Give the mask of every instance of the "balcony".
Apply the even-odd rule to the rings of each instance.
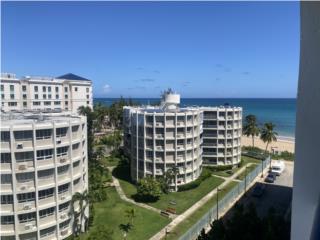
[[[57,162],[61,164],[62,165],[70,162],[69,157],[67,153],[62,153],[64,154],[57,155]]]
[[[70,190],[66,190],[68,191],[61,192],[58,194],[58,198],[60,201],[64,201],[71,200],[71,192]]]
[[[215,115],[209,114],[205,114],[204,117],[205,120],[216,120],[217,118],[217,116]]]
[[[176,137],[179,138],[184,138],[185,137],[184,133],[177,133]]]
[[[70,172],[68,169],[68,171],[62,174],[59,174],[58,177],[58,181],[59,183],[63,182],[68,181],[72,178],[70,176]]]
[[[164,127],[164,122],[156,122],[155,126],[158,127]]]
[[[1,171],[11,171],[12,167],[11,163],[1,163],[0,166]]]
[[[203,136],[203,137],[210,138],[217,138],[217,134],[204,133]]]
[[[16,171],[19,172],[23,172],[28,170],[31,171],[29,170],[34,170],[34,161],[32,160],[33,161],[29,161],[21,162],[19,161],[16,165]]]
[[[1,150],[4,151],[2,150],[6,150],[10,151],[10,142],[1,142]]]
[[[50,224],[54,223],[56,219],[56,216],[54,212],[52,215],[49,215],[45,217],[41,218],[40,219],[39,223],[40,227],[45,227]]]
[[[38,203],[39,201],[39,207],[42,207],[48,204],[50,204],[54,202],[55,202],[55,200],[54,196],[48,196],[48,197],[40,199],[39,199]]]
[[[18,231],[22,232],[31,231],[35,231],[37,229],[36,220],[31,220],[33,221],[29,221],[24,223],[19,223],[18,226]]]
[[[1,184],[0,187],[1,191],[4,192],[11,192],[12,190],[12,184],[10,183],[8,184]]]
[[[205,124],[204,123],[203,128],[210,129],[216,129],[217,127],[217,125]]]
[[[46,146],[51,146],[53,145],[53,141],[52,137],[48,138],[37,138],[36,141],[36,145],[37,147]]]
[[[10,233],[14,234],[14,224],[8,224],[4,225],[1,225],[1,231],[2,235],[4,233]]]
[[[156,134],[156,138],[159,139],[163,139],[164,138],[164,134]]]
[[[37,158],[37,166],[40,167],[47,167],[54,164],[53,157],[51,154],[50,156],[48,156]],[[41,159],[43,160],[40,160]]]
[[[16,150],[22,150],[29,149],[33,148],[33,144],[32,139],[26,139],[22,140],[19,140],[15,141],[14,145]]]
[[[41,188],[47,186],[54,185],[55,183],[54,175],[50,175],[52,176],[48,176],[47,178],[38,178],[38,187]]]
[[[185,126],[185,122],[183,121],[178,121],[176,125],[178,127],[184,127]]]
[[[28,201],[26,202],[18,203],[18,211],[27,211],[34,210],[35,208],[35,201]]]
[[[16,185],[18,191],[30,191],[34,190],[35,186],[34,180],[28,180],[30,181],[21,182],[17,182]]]
[[[1,213],[8,212],[10,213],[13,212],[13,204],[2,204],[1,203],[0,208]],[[1,227],[2,229],[3,224]]]

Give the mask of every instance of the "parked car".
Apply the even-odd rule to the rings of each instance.
[[[278,176],[280,176],[283,171],[284,171],[285,167],[284,161],[279,160],[277,161],[273,161],[271,167],[271,173],[275,173]]]
[[[252,196],[257,197],[261,197],[263,194],[265,189],[265,185],[263,184],[258,184],[260,185],[256,185],[253,190],[252,195]]]
[[[271,183],[275,183],[274,182],[276,179],[276,174],[271,172],[270,172],[265,179],[265,182]]]

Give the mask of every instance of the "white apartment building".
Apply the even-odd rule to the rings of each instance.
[[[239,164],[241,160],[241,145],[242,123],[242,107],[219,106],[221,107],[202,107],[204,119],[203,124],[203,160],[204,164],[215,165],[232,165]]]
[[[88,106],[92,108],[93,104],[92,85],[92,81],[70,73],[56,78],[46,77],[34,77],[26,76],[19,79],[14,74],[2,73],[1,76],[1,86],[0,90],[1,96],[1,110],[5,112],[14,110],[18,111],[25,110],[47,110],[51,109],[72,111],[71,112],[76,113],[79,106]]]
[[[210,165],[235,165],[240,163],[241,155],[242,108],[225,106],[217,107],[193,107],[179,108],[180,99],[180,95],[170,92],[166,92],[163,96],[161,106],[129,107],[124,107],[124,144],[125,150],[131,161],[131,178],[135,181],[147,176],[151,176],[155,177],[164,175],[168,169],[178,168],[179,172],[176,179],[175,186],[186,184],[198,178],[201,173],[203,163]]]
[[[0,233],[1,239],[47,239],[64,239],[72,234],[73,217],[70,213],[72,195],[78,192],[83,192],[88,189],[87,130],[85,117],[66,113],[35,113],[27,112],[21,113],[11,112],[1,114],[1,184],[0,188],[1,194],[1,206],[0,210],[1,220]]]
[[[161,107],[124,107],[124,143],[127,153],[129,153],[131,160],[131,178],[135,181],[147,176],[151,176],[155,177],[164,175],[168,169],[178,168],[178,171],[174,185],[176,186],[188,183],[198,178],[201,173],[202,167],[201,148],[202,120],[202,112],[197,108],[177,108],[180,101],[180,95],[171,93],[164,96]]]

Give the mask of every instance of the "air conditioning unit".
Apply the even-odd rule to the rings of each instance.
[[[65,196],[61,196],[60,199],[61,200],[65,200],[67,198]]]
[[[25,164],[22,164],[18,166],[18,170],[25,170],[29,167]]]
[[[66,162],[66,158],[61,158],[60,161],[60,163],[65,163]]]
[[[31,204],[24,204],[23,206],[23,210],[30,210],[32,208]]]
[[[17,149],[23,149],[23,144],[21,143],[17,143],[16,146]]]
[[[59,138],[57,138],[56,141],[57,144],[61,144],[61,139]]]
[[[20,190],[25,191],[23,190],[27,190],[27,186],[22,186],[21,185]]]
[[[60,215],[60,218],[63,219],[67,218],[67,215],[68,214],[64,213]]]
[[[29,223],[30,224],[26,224],[25,226],[25,230],[32,230],[34,227],[34,225]]]

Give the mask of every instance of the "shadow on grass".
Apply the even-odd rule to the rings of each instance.
[[[136,184],[131,180],[130,175],[130,166],[126,163],[122,163],[115,167],[113,171],[112,170],[112,175],[118,179],[126,182],[128,184],[133,186],[131,187],[136,187]],[[153,203],[158,201],[159,199],[160,198],[155,198],[151,196],[141,196],[136,193],[135,194],[131,194],[129,197],[133,199],[134,201],[144,203]]]

